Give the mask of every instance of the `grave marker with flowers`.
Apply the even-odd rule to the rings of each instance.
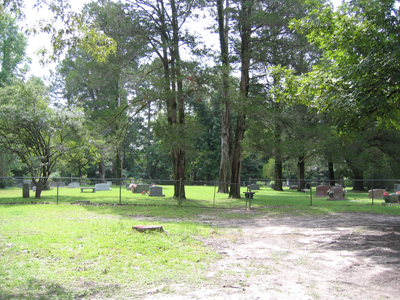
[[[395,192],[397,193],[393,193],[389,195],[389,203],[399,203],[400,201],[400,191]]]

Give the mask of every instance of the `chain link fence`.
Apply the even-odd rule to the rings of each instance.
[[[352,179],[318,180],[300,180],[295,179],[278,181],[266,179],[249,179],[241,182],[239,188],[240,198],[231,198],[228,193],[219,193],[219,181],[187,181],[159,180],[107,178],[102,180],[98,178],[59,177],[43,178],[19,177],[0,177],[0,204],[23,204],[34,203],[57,204],[104,205],[181,206],[205,208],[229,208],[248,209],[258,207],[308,205],[330,205],[328,200],[346,201],[346,205],[368,205],[381,204],[383,192],[394,193],[400,191],[400,180],[370,179],[356,180]],[[40,179],[47,179],[42,191],[38,194],[35,184]],[[228,184],[231,189],[235,186]],[[328,192],[332,190],[332,197]]]

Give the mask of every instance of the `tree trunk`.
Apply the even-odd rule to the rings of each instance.
[[[231,183],[229,197],[232,198],[240,198],[240,178],[242,158],[242,150],[241,143],[243,139],[245,130],[245,114],[241,114],[237,116],[236,136],[235,139],[235,148],[232,167],[231,172]]]
[[[223,104],[221,123],[221,157],[219,175],[219,180],[218,193],[229,193],[228,181],[229,179],[228,173],[232,166],[233,135],[232,132],[231,109],[230,105],[229,82],[230,69],[229,66],[229,53],[227,37],[229,28],[228,25],[228,18],[224,18],[229,14],[224,12],[223,0],[217,0],[218,20],[219,35],[221,52],[222,74],[222,106]],[[226,8],[228,8],[229,4],[226,0]]]
[[[148,105],[147,116],[147,145],[149,148],[150,150],[151,142],[151,128],[150,124],[151,120],[151,103],[150,101]],[[151,174],[150,156],[150,154],[147,150],[146,155],[146,170],[147,174],[151,177],[150,172]]]
[[[274,186],[274,190],[277,191],[283,191],[283,184],[282,167],[281,146],[281,141],[282,129],[280,125],[275,119],[275,121],[274,146],[276,148],[274,149],[275,169],[274,179],[275,181]]]
[[[241,47],[240,51],[241,67],[240,96],[241,97],[238,111],[236,127],[236,132],[233,157],[231,172],[231,186],[229,196],[232,198],[240,198],[240,177],[242,158],[242,143],[245,130],[246,108],[248,97],[250,81],[250,75],[249,77],[251,55],[250,54],[251,37],[252,29],[250,22],[252,11],[252,6],[251,1],[245,0],[241,0],[240,21],[240,27]]]
[[[48,179],[46,178],[39,178],[37,181],[33,179],[32,181],[33,181],[36,187],[35,196],[36,199],[40,199],[41,198],[41,194],[44,189],[45,191],[45,189],[47,182]]]
[[[275,177],[274,190],[277,191],[283,191],[283,187],[282,168],[282,161],[280,157],[275,155]]]
[[[82,177],[82,167],[81,163],[78,163],[78,175],[80,181]]]
[[[328,177],[330,186],[335,186],[335,184],[334,169],[333,162],[329,161],[328,164]]]
[[[363,171],[357,170],[358,169],[353,169],[354,180],[353,187],[353,191],[364,191],[363,182]]]
[[[119,180],[119,185],[122,185],[123,183],[123,167],[122,154],[122,150],[120,147],[118,150],[117,148],[116,166],[116,176]]]
[[[177,122],[179,125],[182,136],[185,136],[185,118],[184,109],[183,86],[183,82],[181,74],[181,62],[179,50],[179,31],[178,20],[177,18],[178,14],[176,5],[175,0],[171,0],[172,23],[173,35],[173,42],[171,54],[171,59],[173,82],[173,91],[175,88],[175,84],[176,82],[177,93],[176,93],[178,108],[178,118]],[[174,197],[179,197],[182,199],[186,199],[185,194],[185,167],[186,161],[185,154],[185,150],[182,145],[179,145],[179,149],[174,150],[175,162],[174,167],[176,168],[173,173],[176,173],[174,195]]]
[[[101,155],[101,159],[99,163],[99,175],[100,183],[105,183],[105,172],[104,159],[103,155]]]
[[[301,191],[305,189],[305,160],[304,156],[300,156],[299,158],[298,156],[298,187],[297,191]]]

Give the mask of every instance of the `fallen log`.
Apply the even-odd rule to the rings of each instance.
[[[132,226],[133,229],[138,231],[140,232],[151,231],[155,231],[164,232],[163,227],[161,226],[156,226],[142,225]]]

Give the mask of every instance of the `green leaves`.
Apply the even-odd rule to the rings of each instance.
[[[46,22],[41,21],[36,27],[30,30],[31,34],[39,32],[51,34],[52,51],[49,53],[44,47],[37,53],[42,57],[41,61],[44,63],[51,61],[57,61],[63,53],[72,48],[79,48],[83,49],[94,57],[98,62],[104,62],[108,56],[116,53],[117,45],[116,41],[104,33],[89,17],[83,13],[77,13],[69,10],[70,6],[64,6],[53,1],[49,7],[53,14],[53,20]],[[56,27],[61,23],[61,28]]]
[[[83,116],[82,111],[63,108],[64,109],[51,109],[48,95],[47,88],[41,81],[36,78],[31,78],[26,82],[15,79],[12,84],[0,89],[0,146],[19,157],[22,162],[27,166],[30,174],[34,177],[46,177],[50,175],[58,159],[67,151],[72,149],[69,142],[78,132],[82,135],[81,128],[83,121]],[[40,189],[37,189],[36,197],[40,197]],[[39,182],[44,180],[40,179]]]
[[[370,1],[358,0],[344,5],[335,12],[326,4],[321,10],[316,11],[305,20],[301,20],[294,23],[293,28],[307,34],[308,39],[323,51],[323,57],[318,66],[314,67],[312,72],[303,77],[303,91],[308,92],[312,98],[312,102],[322,110],[329,111],[335,119],[335,125],[342,128],[351,128],[363,126],[366,120],[377,120],[392,111],[398,111],[399,97],[400,70],[399,65],[400,58],[399,53],[400,28],[397,20],[398,12],[395,8],[394,1]]]

